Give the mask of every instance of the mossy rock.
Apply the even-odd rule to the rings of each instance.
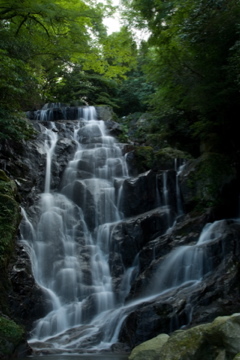
[[[0,268],[7,266],[9,258],[11,255],[14,248],[14,239],[20,219],[20,212],[19,205],[14,198],[8,195],[2,194],[0,192],[0,232],[1,236],[0,241]]]
[[[140,173],[151,169],[154,167],[154,152],[152,147],[148,146],[138,146],[140,147],[135,147],[134,154],[135,154],[135,158],[136,166],[138,170]]]
[[[159,360],[180,360],[178,359],[185,360],[203,360],[201,359],[210,360],[215,360],[217,354],[210,345],[206,347],[206,342],[204,337],[204,333],[208,325],[203,324],[188,330],[179,330],[175,332],[171,335],[169,339],[163,346],[159,355]]]
[[[188,155],[180,151],[170,148],[165,148],[156,152],[151,146],[136,146],[134,150],[136,166],[138,168],[139,172],[143,172],[152,169],[156,170],[175,169],[175,159],[187,159]]]
[[[0,235],[0,270],[1,274],[0,291],[0,310],[7,312],[8,306],[7,296],[7,292],[10,286],[7,274],[7,269],[12,255],[15,248],[15,239],[20,220],[21,219],[19,203],[16,200],[17,191],[14,182],[10,180],[2,170],[0,172]]]
[[[0,170],[0,194],[7,194],[11,196],[15,196],[17,192],[17,188],[15,184],[6,174],[3,170]]]
[[[7,176],[5,172],[1,169],[0,170],[0,181],[9,182],[10,180]]]
[[[0,358],[6,359],[17,353],[19,348],[22,346],[24,347],[26,343],[25,340],[25,333],[23,328],[18,325],[13,321],[7,318],[3,317],[0,316]]]
[[[169,339],[169,335],[165,334],[161,334],[156,337],[145,342],[135,347],[132,351],[128,359],[131,360],[158,360],[160,351],[165,342]]]
[[[229,316],[219,316],[210,324],[206,330],[205,336],[207,341],[213,345],[219,348],[224,348],[228,354],[230,354],[233,356],[240,352],[240,314],[239,313]]]
[[[180,159],[185,160],[183,159],[188,159],[191,157],[186,153],[185,153],[182,151],[169,147],[166,147],[156,152],[155,153],[155,162],[159,168],[164,169],[174,169],[175,167],[175,161],[176,159]]]
[[[162,334],[146,342],[139,345],[133,349],[128,360],[214,360],[236,360],[240,359],[240,313],[227,316],[217,317],[213,322],[199,325],[186,330],[177,330],[170,335]]]
[[[209,208],[221,208],[226,200],[232,203],[232,209],[234,199],[230,198],[232,185],[236,178],[236,174],[234,168],[230,166],[231,161],[227,156],[216,153],[204,153],[202,156],[195,160],[190,161],[184,169],[181,175],[181,186],[184,202],[188,209],[196,211],[197,209],[202,212]]]

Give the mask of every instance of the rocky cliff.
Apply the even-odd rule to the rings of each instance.
[[[109,263],[114,291],[119,299],[125,292],[125,305],[136,304],[129,307],[119,333],[119,342],[127,345],[129,349],[161,333],[170,333],[177,329],[211,321],[217,316],[227,315],[239,311],[240,303],[239,280],[240,224],[236,218],[238,195],[236,170],[227,168],[227,159],[218,157],[216,163],[216,154],[205,154],[199,159],[175,159],[175,153],[162,152],[157,154],[145,148],[143,152],[139,151],[139,144],[128,143],[120,145],[125,155],[131,176],[120,182],[116,176],[115,187],[118,192],[120,188],[123,194],[119,206],[123,217],[121,221],[110,226],[111,241]],[[45,165],[45,154],[42,150],[46,135],[42,129],[50,127],[50,122],[38,112],[29,114],[29,118],[36,132],[35,139],[19,144],[6,141],[1,144],[1,155],[0,162],[4,184],[11,184],[14,201],[3,188],[2,194],[10,202],[2,214],[13,209],[14,214],[10,214],[12,230],[6,230],[10,237],[10,246],[2,252],[6,257],[4,281],[0,284],[4,288],[1,306],[1,310],[30,331],[35,320],[45,315],[49,308],[44,291],[34,281],[28,254],[20,239],[16,240],[15,236],[19,221],[19,203],[27,212],[32,220],[39,211],[37,202],[44,189]],[[201,281],[175,286],[164,294],[164,284],[160,290],[161,295],[150,298],[157,290],[148,286],[153,281],[159,285],[158,279],[162,278],[168,260],[172,255],[175,249],[180,247],[195,249],[194,256],[200,252],[204,254],[202,268]],[[76,143],[70,135],[74,130],[74,121],[79,115],[76,109],[53,109],[46,107],[46,113],[51,112],[51,118],[58,134],[58,139],[53,157],[51,188],[57,192],[61,186],[62,176],[76,149]],[[109,134],[117,136],[121,133],[119,125],[113,121],[111,110],[100,107],[97,112],[105,122]],[[209,223],[215,224],[210,241],[199,245],[198,241],[204,226]],[[89,191],[85,218],[88,228],[93,231],[92,195]],[[91,164],[82,161],[78,178],[90,178],[92,173]],[[138,262],[130,280],[129,290],[121,288],[125,280],[126,269],[132,269],[134,259]],[[90,140],[87,133],[80,129],[79,135],[86,146]],[[80,194],[82,190],[80,181],[74,191]],[[172,271],[176,274],[180,271],[175,261]],[[90,137],[97,139],[99,135],[96,130]],[[212,171],[216,177],[207,177]],[[7,311],[5,307],[6,301],[10,304]]]

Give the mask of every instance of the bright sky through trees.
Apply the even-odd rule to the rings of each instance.
[[[103,22],[104,22],[108,29],[108,33],[111,34],[113,32],[119,31],[121,26],[120,21],[120,16],[118,12],[115,12],[117,13],[113,16],[115,17],[105,18]],[[119,8],[120,6],[120,1],[122,0],[112,0],[112,4],[117,7]]]

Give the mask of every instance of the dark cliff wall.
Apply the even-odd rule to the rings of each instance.
[[[26,335],[23,328],[10,319],[12,316],[11,308],[9,305],[9,296],[12,290],[11,280],[9,274],[9,268],[15,250],[17,229],[20,221],[20,211],[19,200],[16,186],[14,182],[7,177],[4,171],[0,169],[0,271],[1,275],[0,288],[0,358],[7,358],[14,355],[17,356],[26,354],[29,350],[26,341]]]

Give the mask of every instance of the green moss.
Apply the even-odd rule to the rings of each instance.
[[[206,343],[204,336],[204,333],[208,325],[204,324],[205,325],[199,325],[191,329],[185,331],[183,330],[179,330],[173,333],[168,342],[163,345],[159,358],[159,360],[180,360],[178,359],[187,360],[191,359],[200,360],[204,359],[213,360],[216,358],[216,354],[214,348]]]
[[[227,157],[221,154],[215,153],[206,153],[199,159],[197,165],[196,163],[195,171],[190,174],[188,180],[188,186],[194,190],[195,196],[195,203],[201,208],[206,208],[219,206],[222,199],[221,193],[225,185],[233,179],[235,175],[233,168],[229,165],[230,161]]]
[[[0,268],[7,266],[9,258],[14,248],[14,235],[15,237],[17,227],[19,223],[20,218],[19,213],[19,206],[17,202],[13,198],[8,195],[0,194],[0,235],[1,233],[0,242]]]
[[[7,176],[5,172],[4,171],[0,169],[0,180],[5,182],[9,182],[10,180]]]
[[[142,172],[146,171],[154,167],[154,152],[152,147],[148,146],[138,146],[140,147],[136,147],[134,151],[135,154],[136,164],[139,171]]]
[[[180,159],[189,159],[190,156],[182,151],[170,147],[166,147],[156,152],[156,156],[159,158],[165,159],[167,160],[171,159],[172,160],[177,158]]]
[[[7,177],[7,176],[3,170],[0,170],[0,194],[3,194],[8,195],[14,198],[17,193],[17,189],[15,183]]]
[[[158,355],[161,350],[162,346],[168,341],[169,337],[169,335],[165,334],[161,334],[156,337],[149,340],[135,347],[132,351],[128,359],[131,360],[145,360],[147,359],[156,360],[160,357]]]
[[[7,291],[10,285],[8,279],[7,274],[7,270],[12,254],[14,250],[15,242],[15,238],[17,230],[20,220],[20,208],[18,203],[15,198],[17,193],[16,187],[13,181],[10,180],[2,170],[0,172],[0,270],[1,274],[0,289],[0,310],[7,312],[8,305],[7,296]]]
[[[22,328],[13,321],[3,317],[0,317],[0,358],[9,356],[13,354],[16,347],[20,345],[24,340],[24,332],[23,328]]]
[[[140,173],[151,169],[157,170],[174,168],[174,161],[176,158],[181,159],[187,159],[188,155],[181,151],[176,150],[168,147],[158,151],[155,151],[153,147],[149,146],[135,146],[134,150],[136,165]]]
[[[19,143],[20,142],[24,139],[25,140],[31,139],[36,133],[36,132],[33,127],[29,120],[25,118],[25,113],[13,112],[8,109],[0,108],[0,139],[3,140],[12,140]]]

